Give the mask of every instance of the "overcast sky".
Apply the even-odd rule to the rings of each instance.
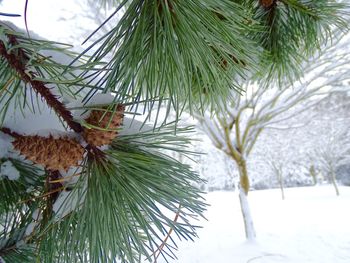
[[[84,1],[68,0],[29,0],[28,5],[28,15],[27,13],[28,26],[30,30],[35,32],[39,35],[52,41],[67,42],[73,44],[77,44],[72,42],[72,35],[71,35],[75,28],[83,26],[87,29],[91,28],[91,30],[97,26],[86,23],[86,19],[84,19],[82,7],[77,4],[77,2],[84,3]],[[0,5],[0,12],[14,13],[23,15],[22,17],[16,18],[7,18],[4,20],[8,20],[20,27],[25,28],[23,13],[24,13],[25,0],[3,0]]]

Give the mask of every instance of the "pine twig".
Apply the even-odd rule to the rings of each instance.
[[[0,250],[0,263],[6,263],[2,260],[1,256],[5,256],[7,254],[11,251],[16,251],[14,250],[18,249],[17,245],[15,244],[8,247],[5,247]]]
[[[57,99],[57,98],[50,90],[43,81],[34,80],[33,73],[26,73],[26,67],[23,61],[27,61],[28,59],[24,52],[21,48],[17,48],[19,54],[8,53],[4,42],[0,40],[0,54],[8,63],[18,74],[22,81],[26,83],[31,85],[32,88],[44,98],[50,108],[51,108],[55,111],[57,115],[61,117],[67,124],[71,129],[78,133],[82,132],[83,129],[79,122],[74,121],[72,113],[68,110],[62,102]],[[16,46],[17,42],[16,37],[12,35],[7,35],[11,44]]]
[[[89,145],[86,146],[85,149],[87,152],[88,159],[93,160],[97,162],[101,162],[105,160],[105,154],[102,150],[95,146],[89,144]]]
[[[5,127],[1,127],[0,129],[1,133],[2,131],[3,133],[15,138],[19,138],[23,136],[23,135],[20,134],[11,130],[11,129]]]
[[[33,201],[33,200],[45,198],[53,194],[58,193],[58,194],[67,188],[64,186],[60,187],[62,188],[57,188],[51,191],[45,193],[41,195],[34,196],[30,198],[20,201],[19,204],[23,204]]]
[[[154,255],[155,258],[154,263],[156,263],[159,256],[163,250],[165,246],[173,231],[173,227],[171,227],[168,232],[162,243],[152,255]],[[178,210],[176,214],[173,222],[176,223],[178,219],[180,213],[181,205],[180,203]],[[157,253],[158,251],[158,255]]]
[[[60,192],[60,190],[57,189],[61,189],[62,190],[64,187],[62,183],[60,182],[51,182],[53,181],[61,179],[63,177],[58,170],[52,171],[51,170],[46,172],[48,172],[47,182],[50,194],[50,198],[53,204],[57,199]]]

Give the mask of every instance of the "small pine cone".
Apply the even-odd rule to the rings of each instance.
[[[259,0],[260,5],[264,7],[264,8],[268,8],[273,5],[276,1],[277,0]]]
[[[76,140],[65,137],[56,139],[51,136],[49,138],[37,136],[20,136],[12,142],[15,150],[17,150],[28,159],[35,163],[43,166],[49,170],[63,170],[67,171],[70,167],[79,165],[79,161],[83,159],[84,149]]]
[[[122,124],[124,115],[125,106],[119,104],[115,113],[111,112],[107,112],[103,110],[93,110],[85,121],[89,124],[107,130],[103,130],[91,128],[84,128],[83,135],[84,139],[91,145],[96,146],[109,145],[118,134],[116,130]]]

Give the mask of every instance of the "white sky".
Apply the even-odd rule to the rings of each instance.
[[[83,11],[77,2],[81,2],[83,6],[85,1],[59,0],[61,1],[53,0],[29,0],[27,17],[29,30],[33,31],[42,37],[54,41],[71,43],[71,33],[73,32],[74,28],[81,27],[83,22],[86,29],[95,29],[96,25],[86,24],[84,22]],[[25,28],[23,12],[24,13],[25,0],[3,0],[0,6],[0,11],[3,12],[21,14],[23,17],[15,18],[4,18],[19,26],[17,27]]]

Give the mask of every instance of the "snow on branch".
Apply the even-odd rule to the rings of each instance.
[[[273,87],[267,88],[254,83],[248,82],[244,84],[245,90],[244,95],[236,94],[231,95],[236,99],[234,101],[226,103],[226,110],[213,116],[196,116],[200,125],[217,148],[224,150],[225,153],[231,156],[235,159],[245,158],[249,155],[262,131],[266,129],[280,128],[284,129],[288,128],[282,123],[306,111],[315,106],[331,94],[336,91],[344,90],[346,84],[345,82],[350,80],[350,55],[347,50],[350,40],[349,36],[336,41],[336,45],[328,46],[324,52],[316,55],[309,62],[304,65],[304,76],[296,82],[280,88]]]

